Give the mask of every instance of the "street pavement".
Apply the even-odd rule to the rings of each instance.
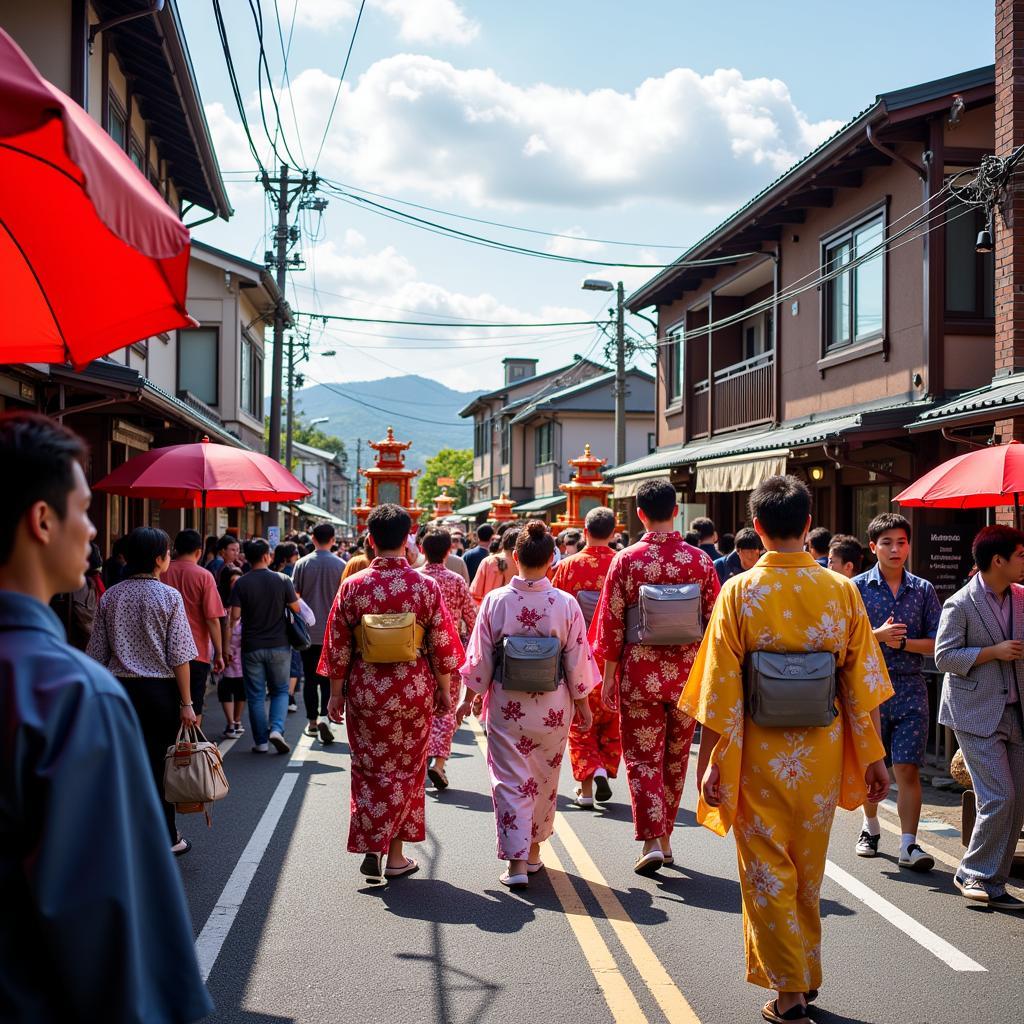
[[[564,765],[555,838],[543,848],[545,866],[524,894],[512,894],[499,885],[492,810],[480,729],[467,725],[457,733],[448,772],[452,785],[442,796],[427,791],[428,841],[409,849],[422,869],[381,889],[364,888],[357,871],[359,858],[346,852],[350,775],[344,727],[331,747],[301,736],[302,708],[287,721],[292,755],[253,755],[249,733],[230,746],[224,762],[232,791],[214,809],[212,829],[198,816],[178,819],[195,848],[179,862],[197,937],[197,949],[217,1009],[211,1021],[250,1024],[553,1022],[600,1024],[680,1024],[757,1021],[767,993],[745,982],[735,845],[695,826],[692,764],[673,845],[676,864],[649,881],[631,872],[636,853],[624,778],[613,784],[614,800],[601,812],[582,811],[571,804],[572,780]],[[824,985],[813,1019],[838,1024],[997,1024],[1024,1020],[1024,918],[965,904],[951,884],[960,843],[938,827],[921,837],[938,862],[930,875],[901,872],[896,863],[899,828],[893,813],[883,814],[882,853],[872,861],[853,855],[860,814],[838,812],[822,894]],[[220,735],[221,710],[208,707],[208,736]]]

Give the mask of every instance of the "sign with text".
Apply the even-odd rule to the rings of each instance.
[[[272,552],[280,542],[280,526],[272,525],[267,527],[267,540]]]
[[[437,485],[442,487],[447,486],[455,486],[455,478],[448,476],[441,476],[436,479]]]
[[[943,601],[966,583],[973,561],[971,546],[977,530],[977,526],[959,525],[928,527],[920,530],[914,539],[914,573],[923,577],[932,583],[940,597]]]

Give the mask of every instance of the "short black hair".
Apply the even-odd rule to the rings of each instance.
[[[503,531],[500,536],[499,550],[506,551],[511,551],[515,549],[517,540],[521,531],[521,526],[518,524],[505,524],[512,527]],[[554,537],[551,542],[554,543]]]
[[[755,530],[749,527],[744,527],[735,534],[734,545],[735,549],[740,550],[763,550],[763,543]]]
[[[832,537],[831,531],[824,527],[820,526],[812,529],[808,534],[807,539],[807,543],[810,549],[816,553],[823,556],[827,556],[829,550]]]
[[[606,540],[611,537],[615,529],[616,523],[615,513],[609,508],[603,506],[590,509],[585,519],[585,530],[596,540]]]
[[[247,562],[252,565],[266,557],[270,552],[270,547],[268,542],[262,538],[255,538],[244,543],[243,548],[243,553]]]
[[[167,533],[160,528],[142,526],[134,529],[125,537],[124,553],[126,560],[123,576],[125,578],[135,575],[151,573],[155,570],[157,561],[170,552],[170,539]]]
[[[767,537],[778,540],[797,539],[803,535],[811,512],[812,503],[811,494],[805,483],[793,475],[776,475],[765,480],[752,492],[749,502],[750,515],[760,523],[763,532]]]
[[[313,529],[312,536],[315,541],[320,544],[326,544],[335,538],[336,534],[335,527],[329,523],[319,523]]]
[[[717,546],[722,555],[729,555],[735,548],[735,534],[728,532],[719,535]]]
[[[572,544],[578,546],[582,543],[583,537],[581,531],[575,528],[571,528],[562,532],[560,536],[563,540],[565,544]]]
[[[421,546],[427,561],[432,564],[442,564],[452,547],[452,540],[450,532],[445,527],[432,527],[423,536]]]
[[[179,532],[176,536],[174,542],[174,550],[177,555],[188,555],[200,550],[203,545],[202,537],[200,533],[193,529],[186,529]]]
[[[848,562],[852,563],[855,572],[859,573],[862,569],[864,557],[864,548],[859,539],[851,535],[836,534],[832,537],[829,546],[829,555],[835,553],[844,564]]]
[[[393,551],[405,545],[412,529],[412,521],[408,512],[402,507],[396,504],[386,503],[376,507],[368,516],[367,525],[377,551]]]
[[[240,544],[239,537],[229,533],[220,537],[216,546],[217,554],[219,555],[226,550],[229,545],[234,544]]]
[[[707,540],[717,532],[714,522],[708,517],[697,517],[690,522],[690,530],[696,532],[701,542]]]
[[[677,503],[675,487],[666,479],[653,479],[641,483],[636,493],[636,501],[638,509],[644,512],[647,517],[656,522],[664,522],[671,518]]]
[[[690,530],[684,534],[684,541],[691,546],[697,546],[700,542],[700,538],[696,531]]]
[[[38,501],[45,501],[62,520],[67,515],[68,497],[75,488],[74,463],[83,464],[87,448],[79,436],[56,421],[35,413],[20,412],[0,415],[0,476],[10,488],[8,498],[0,504],[0,564],[6,563],[12,555],[18,525],[29,509]]]
[[[477,537],[481,544],[486,545],[494,535],[494,528],[488,523],[483,523],[477,527],[476,531]]]
[[[995,556],[999,555],[1005,559],[1010,559],[1019,546],[1024,544],[1024,532],[1006,525],[992,525],[982,528],[974,539],[972,549],[974,560],[980,571],[988,571]]]
[[[904,530],[908,542],[912,542],[912,532],[909,520],[901,514],[893,512],[884,512],[873,518],[868,527],[868,537],[872,543],[876,542],[882,534],[890,530]]]
[[[542,520],[534,519],[528,521],[522,529],[518,531],[515,545],[515,549],[520,565],[527,568],[539,568],[547,564],[551,560],[555,546],[555,541],[546,524]]]

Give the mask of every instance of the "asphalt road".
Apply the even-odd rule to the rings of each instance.
[[[287,723],[292,756],[252,755],[248,733],[225,756],[231,792],[215,809],[212,829],[197,816],[178,821],[195,848],[179,861],[217,1021],[234,1024],[378,1024],[569,1022],[624,1024],[758,1021],[765,992],[745,982],[734,844],[695,826],[692,770],[674,842],[676,864],[651,881],[631,873],[636,851],[623,778],[604,812],[583,811],[571,805],[572,779],[564,766],[555,839],[543,849],[547,870],[533,877],[528,893],[512,895],[501,887],[481,735],[466,726],[457,734],[448,771],[453,786],[439,797],[428,791],[428,840],[409,852],[421,862],[421,872],[378,891],[361,886],[357,857],[346,853],[349,774],[343,727],[332,747],[301,737],[302,707]],[[921,835],[939,862],[930,875],[902,873],[895,862],[899,830],[893,814],[883,815],[882,855],[870,861],[852,854],[860,816],[838,812],[822,898],[825,980],[814,1020],[839,1024],[998,1024],[1024,1020],[1024,919],[965,904],[951,884],[960,843],[939,829]],[[208,715],[208,735],[219,735],[222,719],[218,708]]]

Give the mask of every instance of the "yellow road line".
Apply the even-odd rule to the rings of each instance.
[[[674,982],[637,926],[628,916],[618,897],[608,884],[581,841],[560,811],[556,816],[555,831],[585,881],[594,894],[606,917],[643,980],[665,1015],[672,1024],[700,1024],[699,1018]]]
[[[599,985],[616,1024],[650,1024],[603,938],[573,885],[552,845],[548,845],[543,857],[549,869],[547,874],[590,969]],[[486,756],[487,740],[477,720],[471,719],[470,724],[478,747]]]

